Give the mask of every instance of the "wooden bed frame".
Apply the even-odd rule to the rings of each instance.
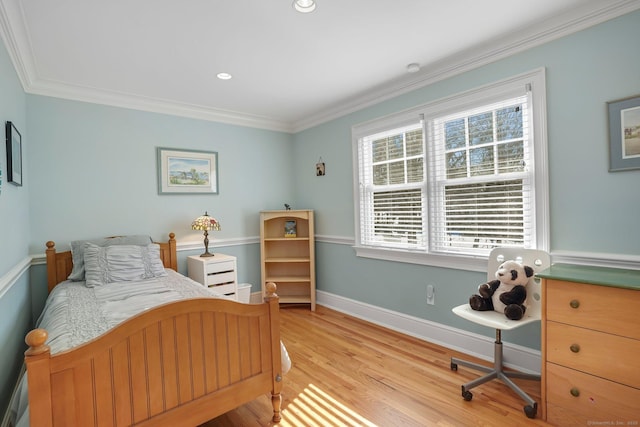
[[[131,318],[97,338],[75,348],[53,355],[46,344],[47,332],[42,329],[31,330],[25,340],[29,347],[25,353],[28,381],[30,424],[37,427],[72,426],[196,426],[269,392],[273,407],[273,422],[280,422],[282,379],[278,297],[275,293],[275,284],[270,284],[268,293],[263,304],[242,304],[227,300],[208,298],[190,299],[162,305]],[[57,253],[53,241],[46,244],[47,273],[49,290],[68,277],[72,268],[71,251]],[[161,257],[166,268],[176,269],[177,264],[175,235],[170,233],[168,243],[161,243]]]

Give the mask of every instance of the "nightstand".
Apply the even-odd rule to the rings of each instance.
[[[237,280],[236,257],[218,253],[210,257],[188,256],[188,276],[195,281],[218,293],[223,294],[237,300]]]

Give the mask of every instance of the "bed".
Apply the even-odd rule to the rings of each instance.
[[[162,270],[167,273],[157,281],[176,281],[168,291],[145,293],[144,287],[155,288],[155,278],[121,282],[116,268],[104,269],[104,259],[129,261],[127,250],[135,249],[128,242],[102,246],[84,243],[85,281],[70,281],[81,263],[72,242],[72,251],[57,252],[53,241],[47,242],[46,256],[49,297],[39,322],[57,327],[52,312],[67,310],[58,300],[65,300],[70,294],[91,292],[107,297],[108,310],[94,307],[85,298],[76,311],[103,313],[76,323],[88,326],[89,332],[65,333],[50,337],[45,329],[39,328],[28,332],[25,341],[29,347],[25,353],[28,389],[28,412],[31,426],[196,426],[265,394],[270,394],[273,408],[273,422],[280,422],[281,393],[285,349],[281,349],[279,329],[279,308],[275,284],[271,284],[262,304],[244,304],[212,296],[208,290],[176,272],[177,266],[175,235],[171,232],[167,242],[148,245],[149,253],[140,244],[142,255],[152,266],[145,265],[145,273]],[[121,299],[121,291],[126,293],[126,299]],[[179,280],[191,281],[183,286]],[[132,309],[139,313],[130,317]]]

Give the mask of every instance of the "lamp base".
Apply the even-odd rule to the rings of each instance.
[[[209,244],[208,233],[208,232],[205,228],[204,235],[204,240],[205,252],[199,256],[202,257],[210,257],[214,256],[214,254],[210,253],[208,249]]]

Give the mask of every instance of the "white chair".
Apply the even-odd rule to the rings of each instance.
[[[501,337],[501,331],[514,329],[540,320],[541,316],[541,287],[540,280],[534,275],[550,266],[550,256],[545,251],[519,248],[494,248],[490,254],[488,264],[488,280],[494,280],[496,271],[503,262],[509,260],[515,260],[534,269],[534,273],[527,286],[527,300],[525,304],[527,308],[522,319],[515,321],[507,319],[505,315],[494,311],[476,311],[471,308],[468,302],[452,309],[455,314],[472,322],[495,329],[496,337],[494,348],[494,366],[491,368],[475,363],[451,357],[451,369],[457,371],[458,365],[469,367],[488,374],[462,385],[462,397],[467,401],[471,401],[473,394],[468,390],[494,379],[498,379],[502,381],[527,402],[524,411],[528,418],[535,418],[537,410],[537,403],[509,378],[540,380],[540,375],[503,370],[503,353]]]

